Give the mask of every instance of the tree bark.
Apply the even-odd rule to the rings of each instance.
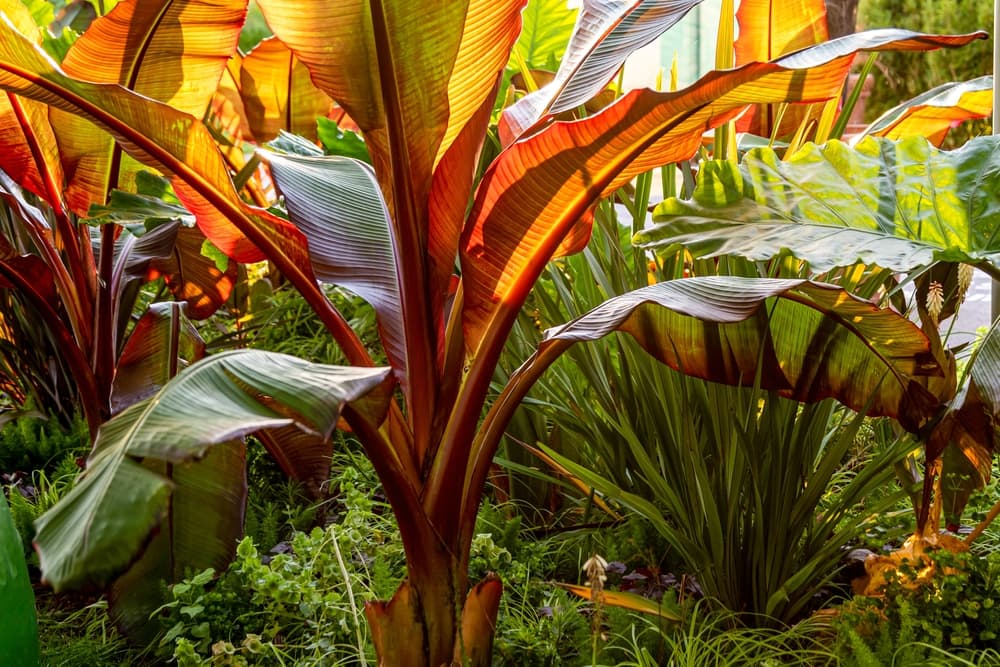
[[[829,35],[831,39],[851,34],[857,31],[857,16],[859,0],[827,0],[827,18]]]

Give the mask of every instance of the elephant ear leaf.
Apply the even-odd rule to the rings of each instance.
[[[165,385],[154,397],[132,406],[101,427],[86,473],[65,500],[38,519],[36,540],[43,576],[55,589],[104,584],[127,568],[141,553],[170,504],[171,482],[137,462],[158,461],[178,467],[205,456],[212,448],[263,429],[276,429],[292,426],[327,438],[336,426],[343,406],[352,403],[356,413],[376,424],[383,418],[391,395],[386,382],[390,369],[345,367],[313,364],[291,356],[254,350],[240,350],[216,355],[190,367]]]
[[[531,0],[522,12],[523,27],[513,50],[513,62],[522,62],[530,68],[554,68],[554,63],[560,62],[576,22],[578,10],[569,8],[564,0]]]
[[[822,146],[808,145],[783,161],[772,149],[752,149],[739,166],[717,162],[707,163],[700,173],[693,199],[668,198],[654,210],[656,225],[637,234],[635,241],[645,247],[683,246],[696,256],[707,258],[731,253],[759,261],[788,253],[809,263],[816,273],[860,262],[903,273],[935,261],[969,262],[985,268],[1000,267],[1000,237],[993,232],[1000,223],[1000,199],[996,194],[1000,180],[1000,137],[979,137],[953,152],[940,151],[921,137],[911,137],[898,141],[869,137],[853,148],[836,140]]]

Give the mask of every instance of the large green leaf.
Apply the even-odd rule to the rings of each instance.
[[[654,210],[654,220],[661,223],[638,234],[635,240],[644,247],[684,246],[696,256],[740,255],[757,261],[788,253],[808,262],[816,272],[856,263],[873,264],[895,271],[906,271],[940,260],[974,263],[1000,274],[1000,138],[980,137],[952,152],[939,151],[920,136],[897,141],[869,137],[853,148],[835,140],[823,146],[809,145],[782,162],[771,148],[750,150],[739,167],[722,161],[703,164],[692,200],[667,199]]]
[[[579,11],[569,8],[566,0],[530,0],[522,14],[523,27],[514,48],[517,58],[531,69],[548,69],[560,61],[570,39]]]
[[[3,602],[0,606],[0,664],[30,667],[39,665],[39,648],[35,601],[22,548],[22,543],[15,526],[4,494],[0,491],[0,598]]]
[[[236,541],[241,537],[246,489],[246,472],[244,443],[236,441],[210,449],[202,459],[178,465],[147,458],[142,465],[169,480],[173,488],[161,528],[136,562],[109,589],[109,608],[112,615],[133,640],[151,642],[157,630],[148,620],[151,613],[164,603],[162,581],[177,582],[189,571],[200,571],[210,566],[222,570],[234,555]],[[117,365],[112,397],[112,409],[116,412],[154,394],[181,370],[204,356],[204,343],[184,314],[185,304],[172,302],[153,303],[136,324],[125,345]]]
[[[702,0],[585,0],[570,41],[554,80],[537,91],[529,94],[504,111],[500,125],[501,139],[507,146],[542,118],[581,106],[600,92],[633,51],[651,42],[685,16],[690,9],[699,4]]]
[[[314,364],[286,355],[253,350],[240,350],[213,356],[179,374],[150,399],[133,406],[102,426],[82,481],[61,503],[38,519],[36,541],[44,577],[58,590],[90,583],[104,583],[125,569],[139,554],[155,526],[169,508],[170,482],[143,467],[133,459],[152,459],[179,466],[203,456],[214,445],[237,439],[258,430],[295,426],[327,438],[335,427],[344,404],[354,403],[373,424],[382,420],[389,396],[380,390],[390,369],[341,367]]]
[[[211,448],[202,459],[178,465],[147,459],[143,465],[170,480],[173,490],[167,502],[164,519],[140,558],[120,577],[115,580],[108,591],[109,610],[118,625],[134,641],[152,643],[160,629],[149,621],[151,614],[165,603],[163,582],[174,583],[195,572],[211,568],[222,572],[235,556],[236,545],[242,536],[247,488],[245,446],[242,441],[231,441]]]

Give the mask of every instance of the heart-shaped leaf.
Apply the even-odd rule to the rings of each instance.
[[[856,263],[873,264],[902,273],[938,260],[992,265],[1000,272],[1000,237],[994,232],[1000,221],[1000,197],[996,196],[1000,173],[1000,138],[978,137],[953,152],[940,151],[920,136],[897,141],[868,137],[853,149],[835,140],[823,146],[809,145],[783,161],[769,148],[750,150],[739,167],[721,161],[703,164],[692,200],[667,199],[654,210],[654,220],[661,223],[638,234],[635,241],[646,248],[682,245],[696,256],[741,255],[757,261],[788,253],[808,262],[817,273]]]

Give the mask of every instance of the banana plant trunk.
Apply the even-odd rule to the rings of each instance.
[[[366,603],[365,613],[370,626],[379,664],[388,667],[439,667],[443,665],[460,665],[464,667],[486,667],[491,664],[492,646],[502,588],[501,579],[491,574],[468,591],[467,558],[458,557],[458,553],[468,554],[468,549],[449,548],[436,536],[428,535],[435,545],[435,553],[429,561],[427,550],[421,552],[421,561],[408,560],[411,564],[409,578],[399,586],[391,600]]]

